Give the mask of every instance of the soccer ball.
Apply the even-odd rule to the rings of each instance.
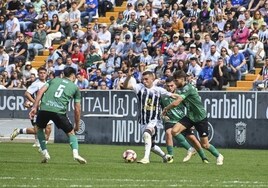
[[[137,157],[137,155],[135,151],[133,150],[127,149],[129,150],[124,151],[123,154],[123,159],[124,159],[126,163],[132,163],[132,162],[136,161]]]

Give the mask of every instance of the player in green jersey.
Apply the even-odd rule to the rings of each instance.
[[[185,72],[181,71],[176,71],[173,75],[177,89],[178,87],[177,93],[179,94],[178,98],[171,103],[171,104],[164,108],[163,115],[166,115],[168,111],[177,106],[183,102],[186,107],[187,111],[187,115],[178,122],[172,129],[172,134],[174,137],[179,134],[184,130],[189,129],[193,126],[195,127],[199,134],[202,147],[206,149],[212,153],[217,159],[216,165],[223,165],[224,158],[213,145],[210,144],[208,138],[208,123],[206,111],[203,105],[200,97],[195,87],[185,81],[187,76]]]
[[[196,152],[197,149],[197,151],[201,158],[204,163],[208,163],[208,161],[202,148],[199,141],[197,139],[194,134],[194,129],[190,129],[183,131],[183,134],[177,134],[174,138],[178,143],[179,143],[188,151],[186,156],[183,160],[183,162],[188,162],[191,158]],[[166,133],[166,140],[167,150],[169,155],[173,156],[173,139],[171,132],[172,129],[175,124],[185,116],[185,107],[181,104],[167,112],[166,116],[162,116],[163,121]],[[166,88],[168,92],[175,93],[176,91],[176,87],[173,76],[166,78]],[[162,108],[164,108],[170,104],[174,101],[174,99],[169,97],[161,97],[160,103]],[[190,145],[186,139],[185,139],[184,135],[188,136],[187,137],[195,147],[196,149],[196,150]],[[173,163],[173,160],[168,161]]]
[[[74,159],[78,161],[81,164],[85,164],[87,161],[78,154],[78,142],[74,131],[79,130],[81,109],[81,103],[80,105],[81,98],[81,94],[79,89],[74,83],[76,76],[76,70],[71,67],[67,67],[63,70],[64,78],[57,78],[53,79],[44,85],[39,91],[32,109],[29,114],[31,120],[37,112],[38,107],[40,106],[37,116],[36,122],[38,129],[37,134],[40,144],[42,151],[43,158],[42,163],[46,163],[50,158],[45,142],[44,128],[46,128],[48,121],[52,120],[57,127],[58,128],[63,130],[69,138],[70,145],[72,149]],[[69,119],[66,114],[67,112],[67,107],[69,103],[72,98],[74,99],[74,110],[75,126],[72,125]]]

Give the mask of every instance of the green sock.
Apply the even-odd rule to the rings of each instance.
[[[77,137],[74,135],[70,135],[69,138],[69,142],[72,149],[77,149],[78,151],[78,144]]]
[[[201,148],[201,149],[197,151],[197,152],[201,158],[202,160],[206,158],[204,150]]]
[[[167,146],[167,151],[169,155],[173,155],[173,146]]]
[[[46,145],[45,134],[43,129],[38,129],[37,132],[37,137],[39,141],[41,149],[43,150],[47,149]]]
[[[219,153],[217,149],[211,144],[210,143],[210,147],[207,149],[213,156],[218,157],[219,155]]]
[[[180,143],[187,151],[190,147],[191,149],[191,146],[182,134],[179,134],[174,137],[177,142]]]

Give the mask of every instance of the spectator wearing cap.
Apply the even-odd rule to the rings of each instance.
[[[266,56],[267,58],[268,52],[267,54],[268,50],[267,52],[268,48],[268,33],[267,24],[264,22],[262,25],[262,26],[258,33],[259,39],[259,41],[263,43],[264,44],[264,48]]]
[[[19,21],[22,21],[24,19],[28,12],[25,7],[25,4],[22,2],[21,1],[18,11],[15,12],[15,17],[18,18]]]
[[[187,33],[185,35],[184,33],[183,43],[182,43],[185,47],[185,51],[189,51],[190,47],[193,42],[191,39],[190,35]]]
[[[264,20],[259,10],[256,10],[253,15],[253,22],[257,22],[258,24],[258,28],[259,30],[261,26],[264,21]]]
[[[33,5],[35,9],[35,11],[39,14],[41,13],[39,12],[44,12],[45,9],[46,11],[46,5],[44,1],[42,0],[35,0],[33,3]]]
[[[28,48],[29,54],[33,54],[33,60],[35,56],[38,55],[38,52],[43,49],[44,49],[44,45],[46,40],[46,32],[43,30],[44,26],[43,24],[37,24],[35,33],[34,34],[31,41],[28,45]],[[33,53],[30,52],[32,51]]]
[[[188,51],[186,58],[185,56],[185,60],[189,61],[190,59],[194,57],[197,58],[197,49],[195,44],[191,44],[189,47],[189,53]]]
[[[227,41],[225,39],[225,34],[223,32],[219,32],[218,39],[215,44],[216,46],[217,53],[218,52],[220,53],[222,48],[225,47],[223,48],[229,49],[229,45]]]
[[[28,6],[29,10],[24,18],[20,21],[20,25],[23,31],[28,31],[32,32],[35,29],[37,21],[36,16],[37,18],[37,13],[34,9],[34,6],[31,4]]]
[[[234,17],[232,13],[232,12],[229,11],[225,14],[227,14],[227,17],[226,24],[230,24],[231,26],[231,30],[235,31],[238,27],[238,23],[239,24],[236,18],[235,20]]]
[[[8,18],[10,18],[6,21],[5,26],[4,38],[7,40],[8,39],[13,39],[16,33],[19,32],[20,32],[20,25],[19,20],[14,16],[14,12],[13,14],[12,12],[8,14]]]
[[[215,66],[217,62],[219,57],[220,57],[220,53],[217,51],[216,46],[214,43],[212,46],[211,44],[210,50],[211,51],[207,54],[206,59],[210,59],[212,64],[210,65]],[[204,66],[205,65],[201,66],[204,67]]]
[[[177,32],[174,36],[173,34],[173,39],[171,43],[169,44],[168,49],[172,49],[175,53],[177,51],[180,45],[182,45],[182,43],[179,39],[179,35]]]
[[[8,2],[7,5],[7,13],[11,13],[10,12],[14,13],[18,11],[21,4],[20,1],[16,0],[12,0]]]
[[[158,16],[157,14],[154,14],[151,19],[150,26],[151,26],[151,30],[152,32],[156,32],[157,28],[155,27],[159,24],[158,21],[159,23]]]
[[[146,17],[144,12],[141,12],[139,15],[138,23],[136,31],[136,33],[142,33],[146,27],[147,25],[148,27],[149,23]]]
[[[37,77],[38,75],[38,73],[36,69],[32,67],[32,63],[30,61],[26,61],[28,62],[25,62],[25,64],[22,68],[21,75],[22,73],[22,75],[26,80],[27,82],[30,78],[32,73],[33,74]]]
[[[86,25],[86,22],[85,17],[89,16],[88,17],[88,22],[91,22],[94,15],[95,16],[96,16],[98,12],[97,13],[98,9],[98,1],[96,0],[86,0],[84,5],[84,9],[86,9],[82,12],[81,13],[81,18],[83,25]]]
[[[52,41],[57,38],[60,38],[62,35],[60,31],[61,27],[61,25],[57,14],[55,14],[52,16],[53,20],[51,22],[51,27],[46,31],[47,33],[46,41],[45,43],[45,47],[48,48],[52,45]]]
[[[199,17],[200,15],[201,10],[200,10],[198,6],[198,2],[197,1],[193,1],[190,7],[189,8],[189,17]]]
[[[131,12],[132,14],[134,12],[136,15],[136,12],[132,3],[127,3],[127,8],[123,13],[124,18],[126,21],[130,21],[129,20],[131,16]]]
[[[58,10],[57,12],[56,6],[54,2],[50,2],[48,6],[48,16],[49,20],[53,20],[53,16],[54,14],[58,15]]]
[[[193,75],[193,79],[196,80],[197,80],[197,79],[199,76],[202,70],[201,66],[198,64],[198,59],[194,57],[192,57],[191,59],[190,57],[190,62],[187,74],[189,74]]]
[[[124,24],[123,27],[123,29],[120,35],[120,40],[124,42],[126,41],[126,36],[128,35],[130,37],[129,40],[131,43],[133,40],[133,35],[131,31],[129,31],[129,27],[128,24]]]
[[[260,40],[259,42],[259,38],[258,34],[253,34],[247,46],[246,44],[245,51],[247,55],[248,53],[249,57],[249,62],[248,69],[249,73],[254,73],[254,67],[256,61],[257,63],[257,60],[263,60],[265,55],[264,46],[264,45]]]
[[[136,36],[136,40],[137,41],[133,42],[133,44],[132,48],[135,55],[138,56],[142,54],[143,50],[143,49],[147,47],[145,43],[143,42],[142,35],[138,35]]]
[[[101,27],[102,27],[102,32],[101,30],[98,34],[98,42],[103,53],[106,50],[104,49],[108,49],[108,48],[111,44],[111,34],[108,30],[107,28],[107,24],[105,23],[103,23]]]
[[[209,54],[211,46],[215,44],[211,39],[210,35],[208,34],[206,34],[205,37],[205,39],[203,43],[202,44],[202,48],[201,48],[204,55],[207,56]]]
[[[172,24],[168,22],[167,22],[165,26],[166,26],[166,29],[165,34],[168,35],[170,40],[173,41],[173,35],[177,34],[176,33],[172,27]]]
[[[245,20],[238,20],[239,22],[239,27],[234,33],[233,37],[232,38],[234,42],[235,40],[236,44],[237,44],[242,48],[244,47],[248,40],[249,34],[250,36],[250,31],[245,25]]]
[[[65,34],[66,35],[70,36],[70,34],[68,22],[69,14],[67,10],[67,6],[64,2],[63,4],[60,4],[59,8],[58,17],[59,15],[59,20],[61,24],[61,27],[63,31]]]
[[[246,74],[247,72],[246,62],[244,54],[239,52],[239,46],[237,45],[236,44],[233,48],[233,53],[230,57],[228,66],[228,70],[230,74],[231,77],[232,75],[232,80],[237,81],[237,80],[241,80],[242,74]]]
[[[245,20],[245,16],[246,8],[244,7],[240,7],[238,8],[239,12],[238,11],[237,16],[238,20],[243,19]]]
[[[71,8],[69,12],[69,19],[67,23],[69,26],[70,24],[70,28],[74,25],[72,24],[76,24],[81,25],[81,14],[80,10],[78,10],[77,6],[77,2],[75,1],[74,0],[71,4]]]
[[[212,61],[211,59],[207,59],[204,67],[203,67],[201,72],[199,76],[198,77],[196,84],[198,90],[200,90],[203,88],[201,87],[209,88],[207,89],[212,90],[213,86],[215,86],[215,82],[213,78],[213,68]]]
[[[131,12],[129,20],[128,19],[127,23],[129,26],[129,30],[133,33],[135,33],[138,26],[138,23],[136,17],[136,13],[135,12]]]

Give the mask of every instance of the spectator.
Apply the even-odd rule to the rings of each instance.
[[[16,33],[19,32],[20,32],[20,27],[19,20],[16,18],[15,17],[13,12],[10,12],[8,15],[8,19],[5,25],[5,30],[4,37],[7,41],[7,39],[12,39],[14,38]],[[5,45],[6,47],[6,44]]]
[[[232,38],[233,38],[233,39],[236,43],[236,44],[240,46],[240,48],[243,48],[247,42],[250,32],[248,28],[245,25],[245,20],[241,20],[243,19],[237,21],[239,21],[239,27],[235,32]]]
[[[113,89],[116,90],[121,90],[122,86],[123,86],[124,78],[126,75],[122,72],[124,71],[119,70],[117,73],[117,76],[114,80],[113,85]]]
[[[76,75],[78,72],[78,65],[73,62],[71,57],[69,55],[66,60],[66,62],[65,69],[67,67],[71,67],[75,69],[76,71]]]
[[[65,63],[64,65],[63,62],[62,57],[58,57],[55,63],[54,72],[56,77],[58,77],[62,74],[65,67]],[[49,62],[53,62],[51,59],[48,63],[49,65]]]
[[[107,29],[107,25],[108,24],[104,23],[102,25],[102,31],[98,33],[98,42],[100,46],[102,52],[103,52],[106,50],[106,52],[111,44],[111,34]]]
[[[216,84],[214,85],[216,85],[216,89],[218,90],[222,90],[223,85],[227,85],[228,83],[229,75],[227,66],[224,63],[223,57],[222,59],[221,56],[218,60],[217,64],[218,65],[214,66],[213,73],[213,79]]]
[[[83,89],[88,89],[89,87],[89,81],[82,76],[83,75],[77,74],[76,78],[77,78],[75,83],[81,91]]]
[[[84,64],[85,58],[84,59],[84,55],[81,51],[80,53],[80,49],[78,45],[75,45],[74,48],[74,52],[71,56],[72,62],[74,62],[76,64]]]
[[[79,25],[77,24],[73,24],[72,29],[71,36],[73,36],[79,39],[84,37],[85,33],[80,29],[79,30]]]
[[[198,63],[198,59],[194,57],[190,59],[190,62],[187,74],[189,74],[193,75],[193,77],[196,81],[199,76],[202,70],[202,69]]]
[[[258,28],[259,30],[262,24],[263,24],[264,20],[260,12],[261,11],[256,10],[254,13],[253,18],[253,22],[257,22],[258,24]],[[250,27],[253,29],[253,26]]]
[[[136,56],[140,56],[142,53],[144,48],[146,48],[146,44],[142,41],[142,37],[143,36],[139,35],[137,36],[136,37],[136,42],[133,42],[132,47],[133,51]]]
[[[32,50],[33,51],[33,55],[32,59],[34,59],[35,56],[38,55],[38,52],[43,49],[44,49],[44,45],[46,40],[46,32],[42,29],[44,29],[44,25],[42,24],[37,24],[36,31],[33,36],[32,40],[28,45],[28,50],[30,55]]]
[[[60,38],[61,36],[60,27],[61,29],[61,27],[58,16],[57,14],[53,14],[53,17],[52,15],[53,20],[51,22],[51,26],[48,30],[47,28],[47,35],[45,45],[46,48],[48,48],[52,45],[52,41],[57,38]]]
[[[53,21],[53,16],[56,14],[58,18],[58,12],[56,8],[56,6],[54,2],[50,2],[48,6],[48,14],[47,12],[48,16],[48,19]]]
[[[225,36],[223,32],[219,32],[218,39],[215,44],[216,46],[217,53],[218,51],[220,54],[222,47],[223,49],[223,47],[227,49],[229,48],[229,44],[228,43],[225,39]]]
[[[252,90],[258,90],[256,89],[262,85],[267,88],[268,80],[268,58],[266,57],[265,63],[263,67],[262,68],[253,82],[253,86]],[[262,80],[259,79],[262,77]]]
[[[22,29],[22,31],[26,31],[30,32],[33,31],[36,26],[37,20],[36,21],[37,13],[35,10],[33,5],[31,4],[28,6],[29,10],[29,11],[21,21],[20,19],[20,25]]]
[[[13,64],[16,62],[20,61],[24,64],[27,59],[28,44],[25,42],[25,38],[23,34],[21,33],[19,33],[18,37],[18,41],[15,45],[14,49],[13,54],[10,55],[10,63]]]
[[[208,34],[206,34],[205,37],[205,39],[203,43],[202,44],[202,51],[206,57],[209,53],[212,45],[214,45],[214,43],[211,39],[210,35]]]
[[[25,77],[26,81],[30,81],[29,80],[31,76],[31,74],[34,74],[36,78],[37,77],[37,73],[38,73],[36,69],[32,67],[31,61],[30,63],[28,60],[22,68],[22,71],[21,72],[24,79]]]
[[[130,17],[127,22],[127,23],[129,27],[129,31],[132,31],[130,32],[135,33],[137,28],[138,24],[136,17],[136,13],[134,12],[133,11],[130,15]]]
[[[69,19],[67,23],[69,26],[70,24],[70,28],[72,28],[73,24],[78,24],[80,27],[81,23],[81,13],[78,9],[77,7],[77,3],[76,1],[72,1],[71,4],[71,9],[69,13]]]
[[[0,46],[0,75],[7,69],[9,62],[9,57],[7,53],[5,51],[3,46]]]
[[[101,56],[98,54],[97,54],[95,46],[92,45],[90,48],[90,52],[87,56],[86,58],[85,65],[86,69],[90,68],[93,64],[97,64],[98,62],[102,62]]]
[[[246,62],[245,58],[243,54],[239,52],[239,46],[235,45],[233,48],[233,55],[230,56],[228,67],[228,71],[230,72],[230,76],[232,76],[232,78],[231,79],[235,81],[240,80],[241,80],[242,74],[246,74],[247,72]]]
[[[96,16],[98,12],[97,13],[98,9],[98,1],[96,0],[86,0],[84,5],[84,9],[86,9],[82,12],[81,13],[82,24],[85,25],[86,25],[86,22],[85,17],[89,16],[88,17],[88,21],[87,23],[92,21],[93,16]]]
[[[7,87],[11,89],[12,87],[12,89],[17,88],[17,89],[19,88],[23,88],[25,89],[26,87],[24,85],[23,79],[20,77],[16,71],[14,71],[13,73],[12,71],[10,85]]]
[[[213,69],[212,60],[207,58],[206,63],[199,76],[198,77],[196,84],[196,85],[199,91],[200,90],[204,88],[202,87],[207,88],[210,90],[212,90],[212,89],[215,84],[215,82],[213,78]]]
[[[206,57],[206,59],[210,59],[212,64],[211,63],[212,66],[216,65],[217,62],[219,57],[220,57],[220,53],[218,51],[217,53],[216,46],[217,45],[211,45],[210,51]]]

